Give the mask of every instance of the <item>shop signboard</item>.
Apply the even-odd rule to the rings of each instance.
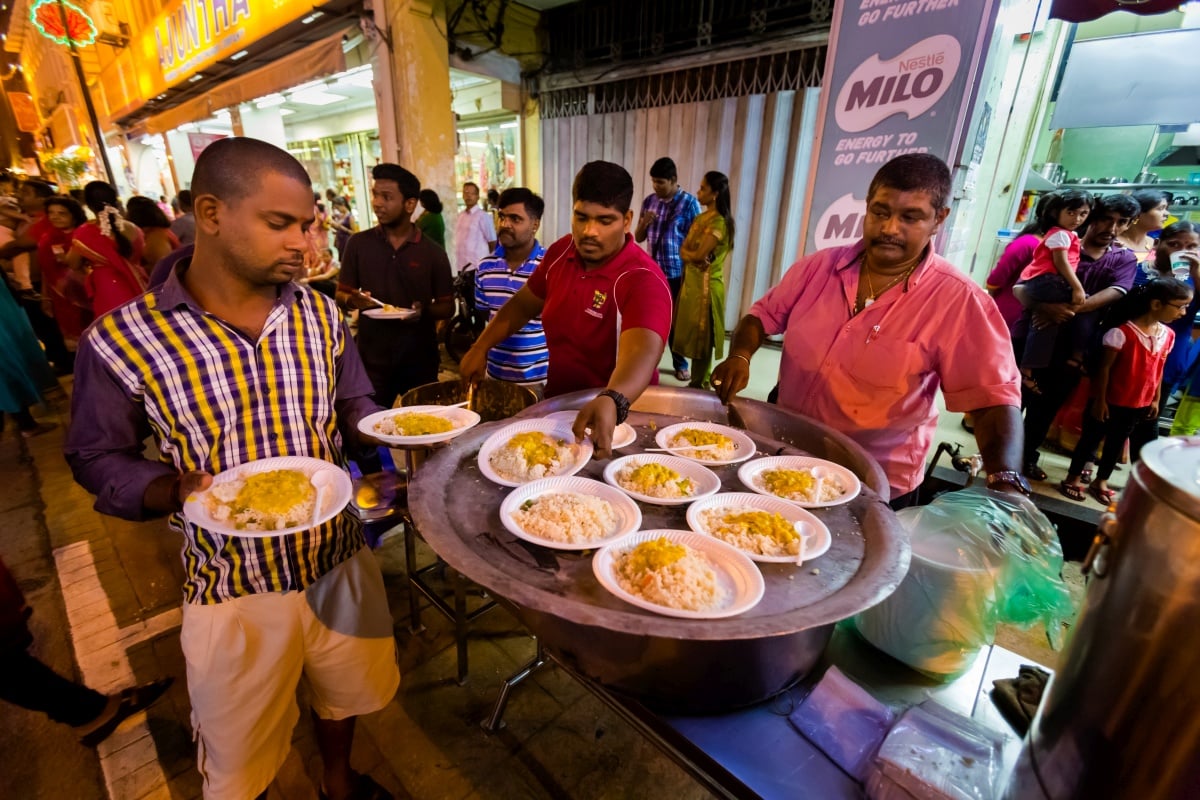
[[[810,180],[805,225],[804,252],[809,253],[825,247],[852,243],[861,236],[868,186],[877,169],[895,156],[915,152],[933,153],[949,162],[956,158],[970,116],[971,100],[991,32],[996,0],[837,0],[822,91],[819,135]]]
[[[40,127],[38,115],[31,95],[27,92],[9,91],[7,95],[19,130],[28,133],[35,133]]]
[[[149,99],[193,76],[215,62],[230,56],[287,24],[313,13],[313,0],[169,0],[152,24],[138,34],[133,45],[139,73],[139,93],[143,99]]]
[[[193,160],[198,159],[201,153],[211,144],[221,139],[228,138],[223,134],[188,133],[187,137]]]

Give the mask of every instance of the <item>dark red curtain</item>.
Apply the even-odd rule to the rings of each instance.
[[[1181,0],[1146,0],[1142,3],[1135,0],[1051,0],[1050,17],[1070,22],[1079,23],[1093,20],[1115,11],[1125,11],[1142,15],[1149,15],[1177,10],[1182,4]]]

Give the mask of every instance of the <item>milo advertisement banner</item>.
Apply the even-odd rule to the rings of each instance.
[[[819,133],[810,181],[805,227],[805,253],[855,241],[861,236],[867,188],[877,168],[898,155],[916,152],[934,153],[954,166],[969,119],[971,100],[994,21],[996,0],[837,0],[821,99]]]

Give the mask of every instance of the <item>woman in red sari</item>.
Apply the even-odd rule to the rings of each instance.
[[[71,247],[67,254],[67,263],[72,269],[86,273],[88,294],[91,299],[93,316],[97,318],[145,292],[147,278],[141,263],[144,240],[140,229],[123,218],[119,209],[117,195],[112,186],[102,181],[94,181],[84,187],[84,201],[97,218],[77,228],[73,234]]]
[[[53,316],[65,339],[77,340],[92,319],[92,305],[83,279],[67,265],[66,256],[71,246],[73,232],[88,221],[86,214],[78,202],[68,197],[55,196],[45,200],[45,212],[52,229],[39,239],[37,253],[38,263],[42,276],[43,295],[51,304]]]

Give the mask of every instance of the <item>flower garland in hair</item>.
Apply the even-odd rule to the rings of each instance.
[[[107,238],[115,240],[115,236],[113,228],[113,220],[116,219],[118,226],[123,217],[118,208],[110,204],[105,204],[98,217],[97,221],[101,234]]]

